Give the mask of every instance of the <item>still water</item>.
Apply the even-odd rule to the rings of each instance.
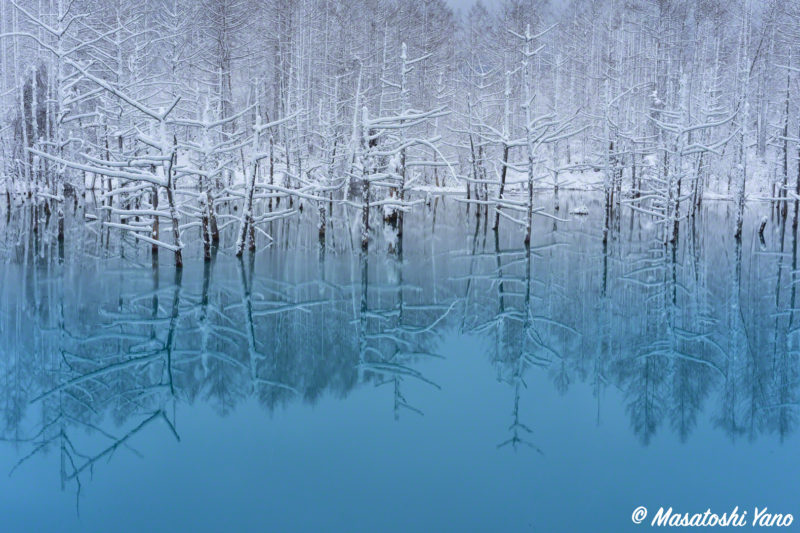
[[[2,531],[321,531],[507,531],[576,532],[649,530],[649,523],[633,525],[630,514],[639,506],[694,512],[763,508],[800,517],[800,458],[797,435],[800,316],[796,299],[798,260],[794,205],[784,223],[766,203],[749,205],[743,242],[732,239],[733,205],[709,201],[694,224],[684,224],[676,244],[659,244],[658,229],[635,212],[625,210],[604,242],[601,198],[585,192],[561,196],[557,219],[538,218],[529,254],[517,229],[505,228],[496,236],[487,221],[450,197],[417,209],[407,221],[403,250],[398,253],[378,231],[367,255],[360,252],[358,237],[339,226],[321,251],[312,221],[274,223],[255,257],[240,261],[223,248],[205,265],[200,249],[190,250],[182,273],[175,273],[168,253],[154,269],[148,249],[95,222],[69,220],[65,245],[29,234],[29,212],[0,212],[0,511]],[[762,215],[769,218],[763,242],[755,232]],[[587,204],[589,216],[568,215],[572,207]]]

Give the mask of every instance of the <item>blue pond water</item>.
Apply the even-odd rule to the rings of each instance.
[[[256,256],[240,261],[223,248],[205,265],[200,250],[190,249],[183,273],[176,273],[166,253],[154,269],[148,249],[72,213],[63,247],[47,235],[30,236],[29,211],[0,212],[0,473],[0,518],[3,531],[534,531],[552,532],[643,531],[660,505],[685,512],[752,510],[756,507],[799,515],[798,392],[797,232],[793,204],[784,222],[766,203],[749,205],[742,243],[731,236],[733,205],[709,202],[695,223],[683,225],[677,243],[660,244],[657,226],[625,210],[604,243],[601,199],[587,193],[562,194],[557,219],[538,218],[530,255],[517,229],[504,227],[496,237],[489,222],[450,198],[418,209],[410,216],[401,252],[378,230],[366,255],[343,225],[329,234],[327,247],[321,251],[312,221],[275,223]],[[630,515],[638,505],[649,508],[646,524],[633,525]],[[755,232],[764,215],[769,219],[763,242]],[[569,215],[570,208],[586,203],[587,217]]]

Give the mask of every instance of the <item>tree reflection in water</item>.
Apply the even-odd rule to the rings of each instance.
[[[441,199],[408,217],[400,245],[376,238],[365,252],[352,234],[339,230],[321,247],[313,229],[291,220],[272,223],[273,242],[256,256],[234,257],[230,250],[212,250],[212,259],[204,263],[199,249],[183,271],[151,263],[147,249],[126,240],[114,241],[101,225],[69,224],[65,246],[43,232],[25,232],[31,214],[23,209],[2,217],[0,312],[0,386],[3,419],[2,438],[20,449],[19,467],[36,454],[59,453],[61,484],[80,486],[93,470],[123,448],[134,453],[138,432],[163,432],[164,438],[181,439],[174,413],[178,404],[208,403],[223,417],[252,397],[269,412],[295,402],[315,403],[324,394],[345,397],[358,386],[370,385],[387,391],[396,420],[405,412],[423,415],[427,407],[409,396],[408,382],[423,384],[444,400],[449,392],[424,373],[425,361],[441,357],[440,340],[444,334],[468,335],[486,348],[486,369],[507,385],[510,407],[497,415],[508,421],[508,434],[498,436],[498,447],[539,449],[534,416],[521,410],[521,397],[538,395],[525,384],[530,372],[545,372],[558,392],[568,394],[573,383],[589,383],[596,399],[596,422],[601,425],[603,393],[610,387],[622,391],[631,429],[646,446],[664,425],[685,442],[703,416],[732,439],[774,433],[785,438],[796,429],[798,377],[797,261],[798,202],[785,211],[754,206],[751,223],[769,209],[771,231],[760,240],[754,230],[740,241],[728,236],[733,214],[731,205],[709,203],[667,243],[646,217],[626,209],[603,231],[601,200],[589,194],[561,194],[562,213],[569,212],[570,203],[589,203],[590,217],[541,223],[529,248],[518,248],[519,235],[493,231],[490,218],[467,213],[463,205]]]

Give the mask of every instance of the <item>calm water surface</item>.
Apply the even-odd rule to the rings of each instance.
[[[239,261],[223,248],[204,266],[200,249],[191,249],[183,273],[175,273],[168,253],[154,269],[148,249],[94,223],[70,222],[62,248],[48,235],[30,236],[30,212],[0,212],[0,467],[0,524],[4,531],[529,531],[558,532],[647,530],[630,522],[635,507],[671,506],[686,513],[762,507],[800,517],[798,415],[800,303],[796,302],[798,256],[794,205],[784,223],[766,204],[751,204],[741,244],[731,237],[733,205],[709,202],[694,225],[683,225],[677,242],[665,246],[656,239],[658,228],[626,210],[604,242],[601,199],[588,193],[561,194],[559,220],[538,217],[530,255],[518,230],[505,227],[497,238],[488,223],[451,198],[417,209],[408,222],[402,251],[393,250],[379,231],[368,254],[359,253],[358,239],[340,226],[320,251],[312,221],[274,223],[255,257]],[[763,215],[769,219],[763,242],[754,230]],[[580,203],[589,206],[588,217],[567,214]]]

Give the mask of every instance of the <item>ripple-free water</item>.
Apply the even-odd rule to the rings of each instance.
[[[770,511],[798,514],[798,360],[797,243],[793,204],[784,224],[765,203],[749,205],[743,242],[732,239],[733,204],[709,201],[694,224],[683,224],[676,243],[660,243],[658,226],[626,209],[604,245],[601,198],[587,193],[562,193],[559,220],[537,217],[530,255],[522,246],[522,232],[505,225],[497,237],[486,220],[450,198],[417,208],[407,221],[402,253],[392,252],[381,230],[363,255],[356,233],[330,231],[326,250],[320,250],[313,221],[274,223],[255,257],[240,261],[223,248],[205,265],[200,250],[192,247],[179,274],[165,251],[154,269],[148,248],[96,223],[69,222],[64,246],[45,235],[30,236],[28,211],[0,212],[0,472],[0,521],[5,531],[543,531],[637,531],[630,514],[640,505],[698,512],[769,506]],[[755,232],[762,215],[770,217],[763,243]],[[587,204],[589,216],[568,215],[572,206]]]

